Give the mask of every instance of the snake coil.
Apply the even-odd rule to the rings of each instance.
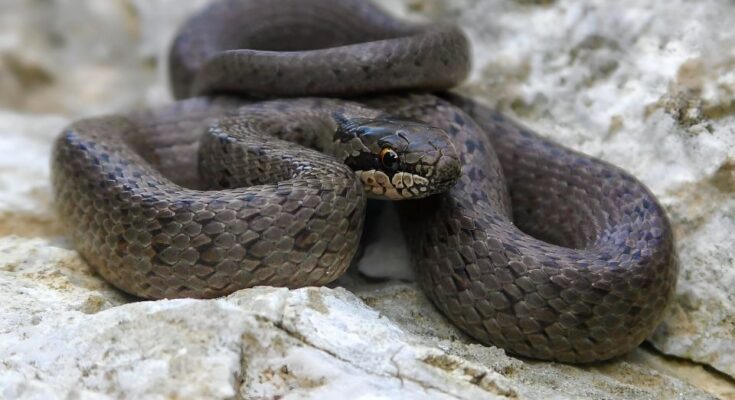
[[[74,123],[60,135],[53,152],[53,183],[59,212],[83,257],[106,279],[123,290],[142,297],[213,297],[254,285],[302,286],[324,284],[337,278],[349,264],[359,240],[366,196],[416,199],[402,204],[402,218],[421,285],[431,300],[455,324],[477,340],[528,357],[569,362],[594,362],[626,353],[643,341],[657,325],[675,287],[677,270],[671,229],[665,212],[645,186],[621,169],[553,143],[472,100],[448,93],[437,96],[421,93],[445,91],[462,81],[469,71],[469,44],[458,28],[444,25],[416,25],[397,20],[364,0],[223,0],[198,13],[183,26],[171,50],[171,83],[176,98],[200,96],[155,109],[88,119]],[[254,102],[263,96],[289,99]],[[297,97],[351,97],[347,100]],[[249,101],[222,94],[248,95]],[[283,138],[321,151],[296,146]]]

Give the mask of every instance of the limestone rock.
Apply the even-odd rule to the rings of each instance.
[[[76,254],[52,240],[11,237],[0,238],[0,300],[4,306],[0,312],[0,393],[7,398],[234,398],[343,398],[347,392],[354,398],[463,399],[539,399],[552,397],[665,398],[713,398],[681,381],[627,361],[607,365],[607,371],[544,363],[525,363],[506,356],[499,350],[466,342],[412,285],[396,284],[378,288],[363,284],[357,290],[370,306],[345,289],[313,288],[294,290],[263,287],[240,291],[226,298],[214,300],[172,300],[133,302],[100,280]],[[414,322],[399,315],[409,309],[424,317]]]
[[[0,142],[0,175],[0,235],[16,234],[29,237],[48,234],[61,234],[61,228],[57,222],[51,206],[52,201],[49,180],[49,155],[53,139],[67,122],[66,118],[59,116],[31,115],[23,115],[0,110],[0,134],[3,138]]]

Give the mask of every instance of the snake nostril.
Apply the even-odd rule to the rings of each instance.
[[[447,180],[454,179],[458,179],[460,175],[461,169],[459,162],[456,157],[442,155],[442,156],[437,163],[437,170],[440,176]]]

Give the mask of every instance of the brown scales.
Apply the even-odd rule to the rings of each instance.
[[[562,147],[469,100],[454,96],[406,95],[366,99],[367,104],[396,116],[425,121],[450,133],[462,161],[463,174],[449,193],[406,204],[402,216],[423,289],[448,318],[476,339],[524,356],[570,362],[587,362],[607,359],[630,351],[653,331],[673,293],[677,272],[669,220],[652,194],[636,179],[616,167]],[[241,163],[244,156],[256,159],[249,179],[260,176],[267,187],[204,191],[196,167],[200,132],[209,121],[237,107],[240,101],[224,98],[196,98],[159,109],[76,122],[58,138],[54,152],[53,180],[60,216],[70,225],[76,248],[105,278],[123,290],[145,297],[213,297],[253,285],[301,286],[328,283],[344,271],[354,253],[363,223],[364,192],[353,171],[327,157],[306,149],[295,150],[306,162],[285,155],[295,147],[267,141],[228,152],[217,160]],[[172,81],[176,97],[223,91],[259,97],[348,96],[389,91],[442,91],[459,83],[469,71],[469,43],[456,27],[410,25],[389,16],[365,1],[347,0],[255,0],[225,0],[201,12],[184,26],[171,49]],[[224,54],[221,50],[249,48]],[[231,167],[219,165],[222,175]]]

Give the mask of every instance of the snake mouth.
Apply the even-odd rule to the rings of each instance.
[[[356,177],[362,182],[364,190],[370,198],[389,200],[401,200],[418,199],[449,191],[458,180],[462,169],[458,157],[453,156],[443,156],[436,162],[432,164],[419,164],[402,171],[392,172],[379,169],[355,170]]]
[[[393,200],[399,200],[416,199],[429,196],[440,191],[428,179],[419,175],[406,172],[395,172],[391,178],[384,171],[374,170],[355,171],[356,175],[362,183],[365,191],[369,197],[373,198]],[[440,185],[443,189],[447,189],[444,185]]]

